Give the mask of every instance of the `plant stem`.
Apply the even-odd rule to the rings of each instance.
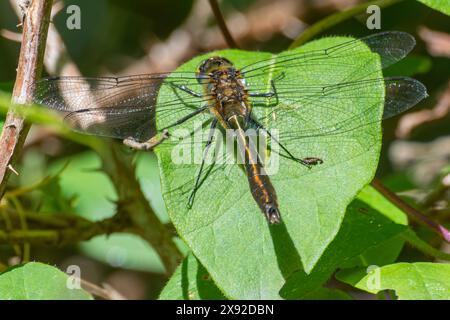
[[[42,67],[52,4],[52,0],[33,0],[26,10],[23,22],[23,33],[16,78],[12,98],[12,104],[26,104],[32,102],[34,84],[40,75]],[[11,111],[9,111],[5,121],[0,139],[0,200],[5,191],[8,179],[11,173],[10,166],[14,166],[21,151],[30,126],[24,122],[24,118]]]
[[[443,238],[446,242],[450,243],[450,231],[440,224],[434,221],[428,217],[424,215],[419,211],[408,204],[399,197],[394,193],[385,187],[378,179],[374,179],[371,184],[373,187],[381,193],[389,200],[400,209],[405,212],[408,216],[426,226],[435,232]]]
[[[404,0],[377,0],[374,1],[362,3],[348,10],[342,12],[338,12],[327,17],[314,24],[293,41],[289,48],[292,49],[302,45],[307,42],[314,37],[326,30],[358,14],[365,13],[368,6],[372,5],[376,5],[382,8],[386,7]]]
[[[450,261],[450,254],[441,251],[433,247],[426,242],[421,239],[410,229],[408,229],[402,234],[402,238],[404,239],[411,245],[420,251],[426,254],[435,258],[443,260]]]
[[[223,35],[228,46],[228,47],[233,48],[238,48],[238,46],[235,41],[228,28],[225,21],[220,9],[219,4],[218,6],[217,0],[209,0],[210,5],[217,22],[220,29]]]

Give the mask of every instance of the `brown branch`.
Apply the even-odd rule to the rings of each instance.
[[[102,287],[98,286],[95,284],[87,281],[83,279],[80,279],[81,285],[84,290],[88,292],[92,295],[99,297],[106,300],[126,300],[126,298],[122,296],[119,292],[112,287],[106,283],[102,285]]]
[[[376,190],[383,194],[386,198],[403,211],[410,217],[416,221],[426,226],[442,237],[446,242],[450,243],[450,231],[440,224],[434,221],[428,217],[424,215],[419,211],[408,204],[399,197],[394,193],[384,186],[378,179],[374,179],[371,184]]]
[[[226,41],[228,46],[231,48],[238,48],[238,46],[232,36],[227,26],[219,6],[217,2],[217,0],[209,0],[210,5],[215,17],[217,21],[217,23]]]
[[[24,104],[32,102],[33,92],[33,86],[41,72],[51,9],[52,5],[52,0],[32,0],[29,6],[26,10],[23,22],[23,33],[16,78],[12,98],[12,104]],[[14,166],[19,156],[30,126],[24,122],[24,118],[11,111],[7,115],[0,140],[0,198],[2,197],[6,189],[8,179],[12,171],[8,169],[8,166]]]

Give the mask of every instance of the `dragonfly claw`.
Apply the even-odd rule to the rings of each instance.
[[[264,214],[266,217],[266,218],[270,224],[279,224],[281,220],[280,214],[278,209],[274,204],[270,203],[267,203],[265,207]]]
[[[319,158],[315,157],[306,157],[308,158],[303,158],[301,161],[310,168],[313,166],[321,164],[323,164],[323,160]]]

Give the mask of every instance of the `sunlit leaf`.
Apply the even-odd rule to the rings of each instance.
[[[368,270],[369,272],[363,269],[344,270],[339,273],[339,279],[355,286],[355,287],[375,294],[382,290],[390,289],[395,291],[397,297],[401,300],[450,300],[450,264],[418,262],[416,263],[398,263]]]
[[[335,139],[335,144],[327,143],[331,137],[311,139],[292,146],[292,153],[304,156],[319,156],[325,160],[324,164],[309,170],[289,160],[281,158],[279,172],[270,177],[277,191],[284,224],[269,227],[251,196],[246,177],[237,165],[228,165],[212,171],[198,192],[192,210],[187,209],[188,198],[199,164],[173,164],[171,154],[174,144],[166,143],[157,149],[162,179],[163,194],[170,217],[179,234],[227,295],[232,298],[280,298],[278,293],[287,277],[294,271],[303,268],[310,272],[338,231],[347,205],[362,187],[372,179],[377,164],[381,137],[379,121],[382,111],[384,90],[382,86],[374,85],[371,89],[373,100],[369,103],[376,106],[365,121],[373,123],[356,132],[349,131],[331,139]],[[290,68],[288,78],[296,77],[297,81],[305,83],[335,83],[344,79],[350,80],[364,79],[368,73],[373,77],[382,77],[377,56],[369,54],[359,61],[346,60],[347,73],[327,64],[319,64],[305,68]],[[270,54],[229,50],[197,57],[179,68],[178,71],[194,71],[201,60],[213,55],[221,55],[234,62],[238,68],[253,62],[270,57]],[[363,108],[358,102],[358,92],[347,99],[330,101],[342,117],[354,107]],[[340,43],[349,38],[326,38],[306,45],[296,50],[322,49]],[[305,115],[299,112],[290,114],[291,120],[286,122],[278,129],[282,131],[297,130]],[[270,73],[265,76],[249,78],[249,86],[269,87]],[[158,122],[159,127],[167,126],[187,113],[185,108]],[[177,99],[172,89],[164,88],[160,94],[160,101]],[[323,111],[306,115],[311,123],[323,123]],[[190,132],[194,129],[193,121],[189,121],[180,126]],[[257,117],[261,117],[267,110],[253,108]],[[176,93],[188,100],[188,94]],[[281,99],[280,104],[287,103]]]
[[[91,295],[76,286],[77,282],[69,278],[67,274],[52,266],[41,263],[31,262],[26,264],[13,267],[0,274],[0,300],[88,300],[93,299]]]

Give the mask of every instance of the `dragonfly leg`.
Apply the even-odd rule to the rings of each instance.
[[[144,142],[139,142],[130,138],[124,139],[123,142],[126,145],[134,149],[139,150],[143,150],[147,151],[152,149],[163,142],[164,141],[169,138],[170,135],[166,129],[164,129],[161,134],[160,136],[155,136],[149,139],[148,141]]]
[[[193,112],[178,120],[172,124],[166,127],[161,130],[161,136],[159,137],[155,136],[151,138],[147,141],[142,143],[135,140],[131,138],[124,139],[123,142],[126,145],[134,149],[139,150],[150,150],[160,144],[170,136],[168,130],[170,128],[179,125],[193,117],[209,108],[210,106],[206,105],[197,109]]]
[[[209,105],[205,105],[197,109],[191,113],[181,118],[175,122],[170,125],[162,129],[165,130],[183,123],[196,115],[201,113],[209,108]]]
[[[176,88],[189,94],[195,97],[201,98],[202,96],[203,98],[203,94],[198,93],[191,89],[190,89],[184,85],[180,85],[170,82],[168,83],[175,88]]]
[[[214,138],[214,133],[218,120],[214,119],[211,124],[207,142],[206,143],[201,165],[195,181],[194,187],[189,197],[188,204],[188,208],[192,208],[197,190],[198,190],[201,184],[201,178],[204,167],[205,161]]]
[[[270,81],[272,90],[268,92],[250,92],[249,95],[251,97],[263,97],[271,99],[271,98],[275,97],[276,101],[275,100],[275,105],[277,105],[279,101],[278,96],[278,94],[275,86],[275,82],[276,81],[272,80]]]
[[[261,130],[265,132],[270,138],[274,140],[287,155],[284,155],[280,153],[279,154],[284,157],[288,159],[292,160],[305,166],[310,169],[314,166],[323,163],[323,160],[317,157],[313,157],[299,158],[295,157],[282,143],[272,136],[268,130],[261,124],[256,120],[252,118],[249,120],[255,125],[256,125],[257,130]]]

